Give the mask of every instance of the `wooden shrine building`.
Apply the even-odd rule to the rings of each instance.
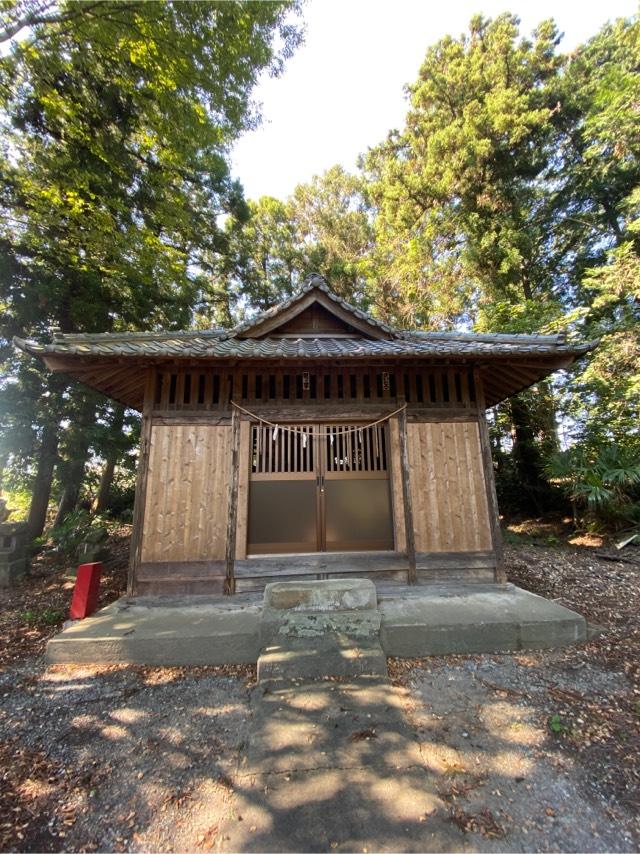
[[[351,574],[418,580],[502,580],[500,532],[485,409],[527,387],[585,353],[591,345],[569,346],[563,336],[511,335],[406,331],[389,327],[336,297],[321,276],[311,276],[295,296],[230,330],[108,334],[59,334],[46,346],[17,339],[20,349],[42,358],[51,370],[65,373],[142,413],[142,434],[131,552],[129,592],[134,594],[215,593],[254,589],[268,581],[303,576],[322,578]]]

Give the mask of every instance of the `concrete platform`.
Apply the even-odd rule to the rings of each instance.
[[[260,652],[260,622],[262,607],[260,595],[245,594],[237,597],[154,597],[134,599],[124,597],[98,612],[95,616],[79,621],[52,638],[47,645],[46,658],[49,663],[129,663],[170,666],[255,663]]]
[[[421,590],[417,596],[411,588],[403,594],[379,595],[379,609],[382,616],[381,643],[387,655],[400,657],[491,652],[559,647],[587,639],[586,619],[563,606],[510,584],[505,585],[439,586]]]
[[[96,614],[64,630],[49,641],[46,656],[49,663],[133,663],[155,665],[207,665],[256,662],[261,649],[262,595],[249,593],[230,597],[165,597],[132,599],[124,597]],[[377,610],[380,615],[379,641],[386,656],[415,657],[453,653],[503,652],[561,646],[586,639],[586,623],[583,617],[560,605],[511,585],[474,585],[407,586],[377,587]]]

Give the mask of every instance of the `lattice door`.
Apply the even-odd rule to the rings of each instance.
[[[278,429],[263,425],[253,425],[252,429],[248,537],[248,554],[293,553],[317,551],[321,547],[318,498],[317,425],[293,426],[289,429]]]
[[[323,454],[322,495],[323,548],[328,551],[392,550],[394,545],[391,503],[389,483],[389,462],[386,423],[361,428],[356,425],[322,425]]]
[[[252,427],[248,538],[248,554],[294,553],[323,551],[393,550],[393,533],[389,481],[389,466],[386,424],[369,427],[340,424],[305,424],[285,429],[256,424]]]

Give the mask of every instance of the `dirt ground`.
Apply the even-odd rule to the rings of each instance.
[[[631,851],[640,849],[640,564],[602,559],[615,551],[588,536],[574,542],[551,525],[529,522],[507,530],[507,566],[511,581],[581,611],[600,631],[589,642],[562,650],[510,655],[454,656],[389,662],[394,683],[405,689],[406,713],[415,730],[425,765],[438,776],[442,808],[464,833],[469,851]],[[234,774],[248,733],[253,668],[44,667],[42,653],[48,637],[59,628],[68,608],[73,582],[55,567],[54,557],[37,560],[32,578],[16,591],[0,591],[0,627],[4,639],[0,661],[0,849],[19,851],[225,850],[229,822],[242,821],[234,794]],[[127,542],[125,532],[112,543],[113,556],[106,569],[101,604],[119,596],[124,586]],[[619,555],[627,561],[638,561],[637,551],[627,548]]]

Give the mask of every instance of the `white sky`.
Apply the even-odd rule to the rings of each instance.
[[[296,185],[338,163],[353,171],[358,155],[384,139],[389,129],[402,126],[406,108],[403,86],[415,80],[427,47],[448,33],[457,36],[465,30],[472,15],[479,11],[491,18],[504,11],[512,11],[522,19],[521,33],[528,34],[542,20],[552,16],[565,36],[560,46],[566,53],[595,33],[608,20],[634,14],[638,7],[636,0],[473,0],[343,0],[308,0],[303,12],[306,28],[306,42],[288,63],[282,77],[262,80],[254,95],[262,103],[263,124],[239,140],[233,152],[233,173],[242,181],[247,199],[267,195],[285,199]]]

